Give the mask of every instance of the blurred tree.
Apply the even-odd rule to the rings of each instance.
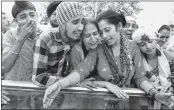
[[[38,22],[43,25],[47,25],[49,22],[46,12],[47,7],[49,3],[50,2],[40,2],[40,7],[36,7],[38,11]]]
[[[115,10],[115,11],[124,13],[125,16],[133,16],[137,14],[142,10],[139,6],[138,3],[140,2],[136,1],[132,1],[126,2],[127,1],[115,2],[103,1],[101,2],[82,2],[84,9],[85,12],[88,16],[88,14],[92,14],[94,16],[102,11],[109,9]]]

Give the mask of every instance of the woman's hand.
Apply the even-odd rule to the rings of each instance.
[[[11,100],[5,95],[9,95],[9,93],[3,90],[2,91],[2,97],[1,104],[6,104]]]
[[[43,106],[44,108],[48,108],[52,103],[58,94],[61,89],[61,84],[58,82],[56,82],[50,86],[46,89],[43,101]]]
[[[93,88],[97,88],[97,86],[91,81],[95,81],[95,78],[91,77],[89,78],[84,80],[77,85],[78,86],[88,88],[89,90],[93,90]]]
[[[106,86],[106,87],[109,91],[113,93],[119,98],[128,99],[129,97],[121,88],[116,85],[115,85],[111,83],[107,83]]]
[[[161,103],[169,107],[169,108],[173,108],[174,106],[174,99],[172,95],[173,95],[173,94],[169,92],[170,93],[159,92],[161,93],[157,93],[155,96],[155,99]]]

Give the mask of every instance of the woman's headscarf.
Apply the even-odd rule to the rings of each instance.
[[[169,65],[168,61],[166,57],[160,49],[158,45],[157,48],[160,51],[161,55],[156,57],[158,57],[158,62],[159,76],[161,85],[166,85],[168,84],[168,80],[167,79],[171,74]],[[136,30],[132,36],[132,39],[136,42],[137,42],[141,41],[143,37],[141,36],[146,36],[150,39],[157,39],[155,32],[149,31],[151,30],[143,29],[138,29],[137,32]],[[152,68],[147,62],[144,56],[145,55],[141,55],[143,56],[143,63],[146,71],[149,71],[154,70]]]
[[[141,28],[137,30],[133,33],[132,38],[135,42],[138,42],[144,39],[142,39],[143,37],[141,36],[146,36],[150,39],[155,39],[156,41],[157,37],[156,34],[154,33],[156,32],[154,32],[149,29],[147,29]]]

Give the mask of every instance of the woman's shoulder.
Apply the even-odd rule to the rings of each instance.
[[[128,48],[129,46],[130,50],[139,49],[137,43],[136,42],[132,40],[128,40]]]

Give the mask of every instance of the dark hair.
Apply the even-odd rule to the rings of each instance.
[[[164,29],[168,30],[169,31],[170,31],[170,27],[167,25],[163,25],[159,28],[158,33]]]
[[[1,12],[1,14],[7,14],[5,12]]]
[[[114,24],[115,26],[120,22],[121,22],[123,27],[126,25],[126,21],[125,16],[121,13],[117,13],[116,11],[110,10],[105,11],[100,13],[99,14],[97,17],[97,22],[98,22],[104,19],[108,21],[110,24]]]
[[[92,18],[85,18],[84,29],[83,27],[82,36],[85,28],[86,23],[87,24],[94,24],[97,28],[98,32],[99,30],[99,29],[96,19]]]
[[[174,24],[170,24],[169,26],[170,28],[174,28]]]
[[[56,9],[57,7],[62,1],[55,1],[51,2],[48,6],[46,12],[47,10],[47,17],[50,18],[52,14]]]

